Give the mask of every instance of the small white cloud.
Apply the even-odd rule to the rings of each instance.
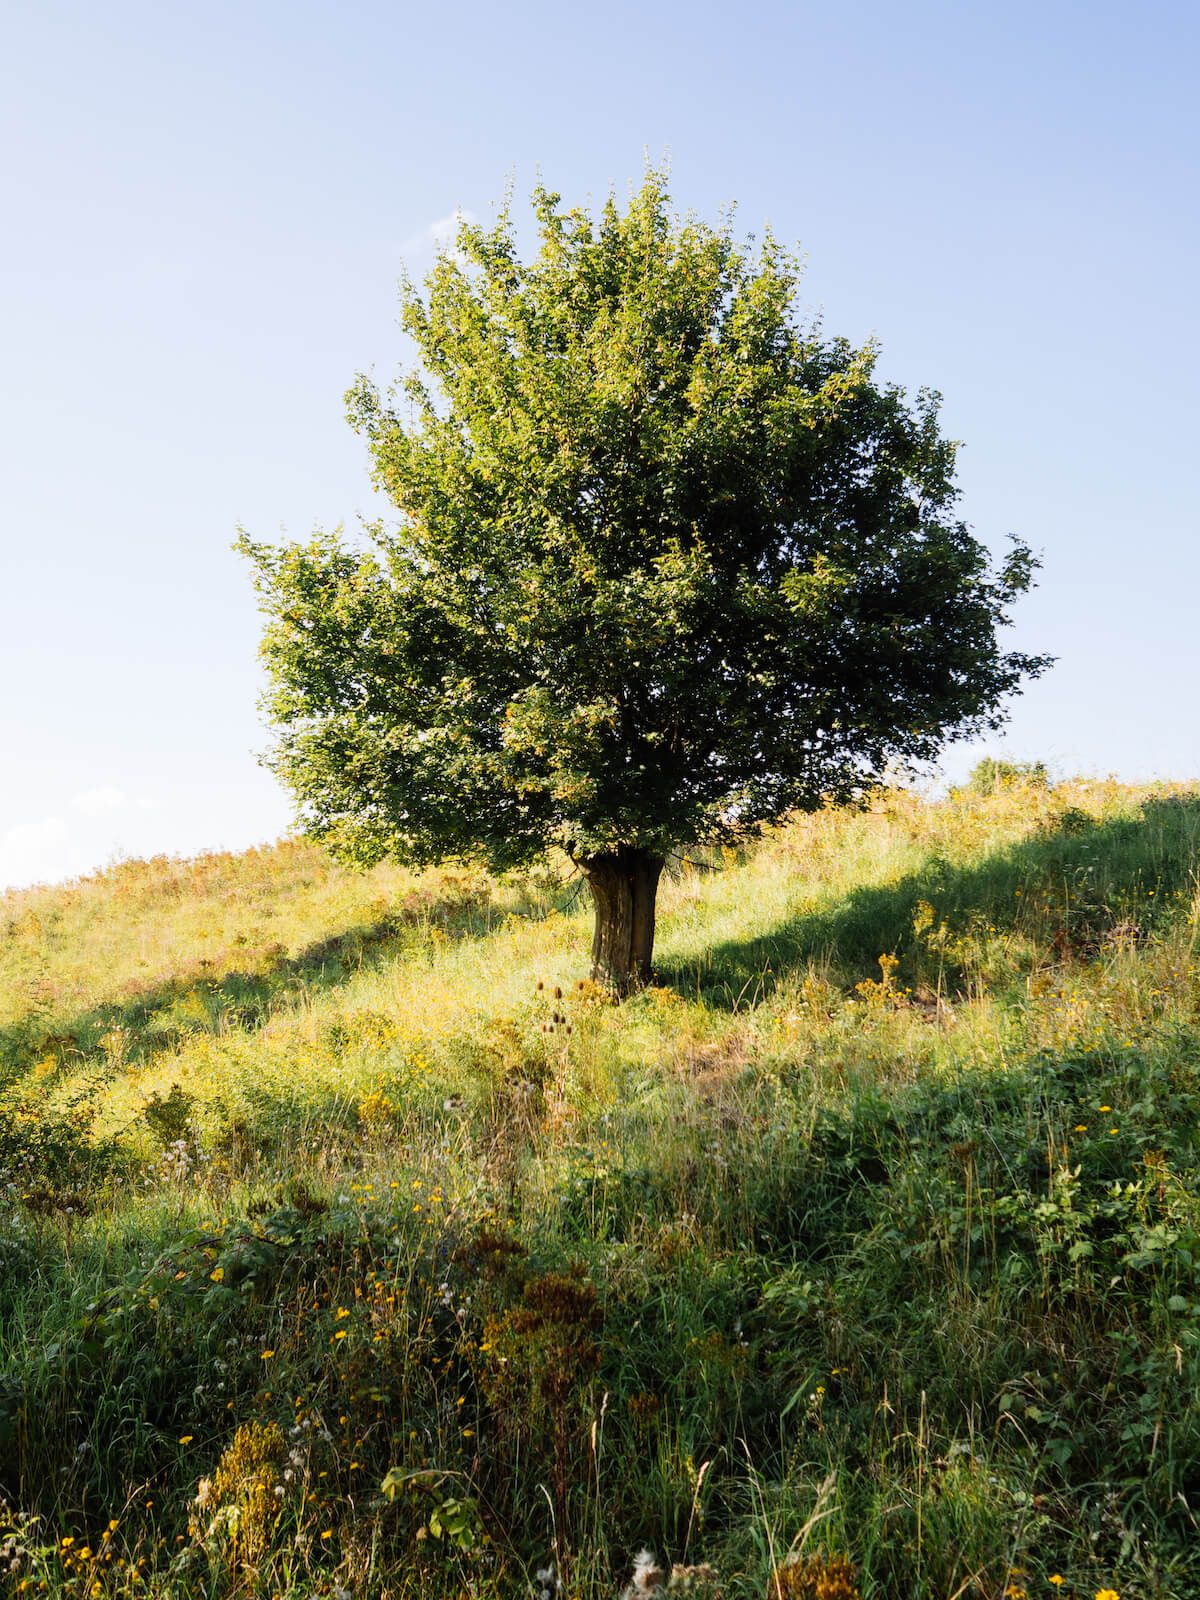
[[[455,236],[462,221],[470,222],[474,220],[473,214],[469,211],[457,209],[444,217],[436,220],[429,225],[427,231],[430,240],[436,244],[441,244]]]
[[[475,214],[468,209],[460,208],[429,223],[419,232],[409,237],[401,246],[401,252],[406,256],[424,256],[432,254],[454,240],[460,221],[475,222]]]
[[[140,819],[139,814],[156,808],[151,797],[107,784],[74,793],[64,804],[63,814],[12,826],[0,835],[0,889],[60,881],[97,870],[117,857],[157,844],[152,823]]]
[[[73,809],[86,816],[96,816],[104,813],[123,809],[131,803],[129,797],[123,790],[111,785],[86,790],[75,795],[70,802]]]
[[[17,825],[0,836],[0,885],[22,885],[51,880],[62,876],[70,867],[63,864],[70,861],[70,829],[62,817],[52,817],[39,821]]]

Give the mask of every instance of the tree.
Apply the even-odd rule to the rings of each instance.
[[[873,346],[857,349],[799,318],[796,261],[768,235],[753,251],[720,226],[674,215],[662,173],[651,170],[624,210],[611,197],[594,218],[540,187],[532,194],[540,247],[522,260],[508,205],[491,228],[462,222],[421,289],[402,283],[403,324],[420,359],[387,395],[362,378],[347,396],[351,420],[369,442],[375,480],[399,508],[398,525],[371,524],[362,549],[333,534],[274,549],[246,541],[266,614],[267,709],[279,732],[270,762],[294,792],[306,825],[342,856],[365,863],[390,854],[416,863],[471,856],[505,869],[558,845],[585,875],[595,902],[594,974],[622,992],[650,977],[657,882],[672,852],[743,840],[786,812],[854,799],[892,766],[928,761],[944,742],[1000,726],[1002,700],[1047,661],[1000,650],[996,633],[1036,565],[1020,542],[997,568],[955,512],[954,445],[939,433],[938,396],[877,381]]]

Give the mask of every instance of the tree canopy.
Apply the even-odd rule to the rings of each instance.
[[[417,356],[412,370],[387,394],[360,378],[347,401],[399,520],[370,525],[365,548],[330,533],[274,549],[245,540],[268,619],[263,646],[272,684],[265,704],[278,733],[271,758],[310,829],[350,859],[475,857],[504,869],[558,846],[587,874],[597,901],[596,971],[621,988],[649,974],[655,884],[665,858],[688,847],[742,840],[789,811],[852,799],[891,768],[931,760],[943,744],[1000,725],[1005,698],[1046,659],[1002,650],[997,634],[1036,564],[1019,541],[996,567],[956,510],[955,445],[941,434],[936,393],[907,394],[876,376],[876,349],[828,336],[797,309],[798,263],[769,233],[755,246],[738,241],[729,218],[715,226],[674,214],[663,173],[652,170],[624,207],[611,197],[594,216],[536,188],[537,250],[523,260],[509,205],[490,227],[462,221],[422,287],[403,281],[402,322]]]

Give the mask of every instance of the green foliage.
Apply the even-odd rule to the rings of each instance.
[[[975,793],[986,796],[993,794],[998,787],[1007,784],[1032,784],[1046,786],[1049,782],[1048,770],[1044,762],[1036,761],[1020,762],[990,757],[985,757],[974,766],[968,778],[968,785]]]
[[[176,1083],[165,1096],[155,1091],[151,1093],[143,1110],[143,1118],[160,1144],[165,1148],[181,1142],[186,1142],[191,1131],[192,1098]]]
[[[431,1501],[425,1526],[429,1535],[436,1540],[444,1539],[461,1551],[471,1551],[479,1541],[481,1533],[478,1503],[471,1497],[446,1494],[444,1490],[447,1475],[426,1469],[404,1470],[393,1468],[387,1472],[380,1486],[382,1495],[394,1502],[402,1492],[419,1490],[427,1494]]]
[[[279,733],[272,759],[312,832],[348,859],[482,857],[496,867],[532,861],[553,843],[583,862],[633,848],[660,859],[678,847],[743,837],[788,811],[858,794],[893,764],[929,759],[944,741],[998,725],[1002,700],[1046,660],[1001,651],[995,633],[1036,564],[1020,543],[996,571],[955,510],[954,446],[939,433],[936,394],[910,400],[874,375],[875,355],[803,324],[796,313],[797,263],[768,234],[753,252],[730,229],[674,216],[662,173],[651,170],[624,210],[611,197],[594,218],[540,187],[533,196],[539,248],[523,262],[507,206],[490,229],[463,222],[421,290],[405,283],[402,318],[419,363],[391,396],[362,379],[349,394],[351,420],[368,438],[377,483],[397,505],[399,525],[370,527],[371,550],[328,535],[274,550],[243,538],[267,616],[268,711]]]

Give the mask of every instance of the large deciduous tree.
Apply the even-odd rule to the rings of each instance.
[[[907,396],[875,376],[875,356],[800,320],[795,260],[769,236],[753,250],[738,242],[728,221],[715,227],[673,212],[662,174],[652,170],[624,209],[611,198],[594,217],[539,187],[533,196],[539,247],[524,260],[507,206],[491,228],[463,222],[420,289],[403,283],[403,323],[418,358],[413,371],[385,396],[363,378],[348,395],[351,420],[368,440],[377,484],[399,508],[397,523],[372,525],[359,548],[331,534],[273,549],[245,540],[265,608],[269,714],[278,731],[271,763],[293,791],[307,827],[349,859],[478,857],[503,869],[558,845],[585,874],[595,902],[594,974],[621,991],[649,978],[659,875],[673,851],[743,839],[786,812],[854,798],[892,766],[929,760],[944,742],[999,725],[1003,699],[1045,660],[1001,651],[996,632],[1035,564],[1019,542],[996,568],[955,511],[954,445],[939,433],[937,395]]]

